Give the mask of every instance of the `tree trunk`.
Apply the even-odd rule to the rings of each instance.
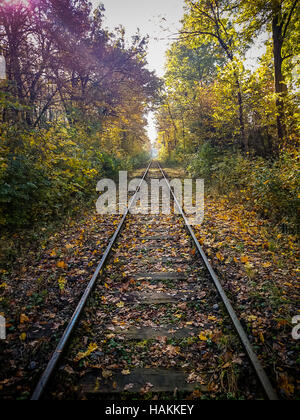
[[[247,154],[249,151],[249,140],[245,130],[244,111],[243,99],[242,96],[240,83],[237,74],[236,76],[236,83],[238,91],[238,95],[239,115],[239,121],[240,125],[241,137],[242,146]]]
[[[282,32],[283,26],[280,22],[281,10],[281,6],[279,5],[277,10],[274,10],[274,13],[272,22],[273,42],[274,62],[275,84],[276,101],[277,111],[277,122],[278,144],[276,148],[278,152],[280,144],[282,144],[286,134],[286,128],[284,114],[284,99],[287,93],[287,86],[284,78],[282,66],[283,62],[282,53],[283,43],[284,41]]]

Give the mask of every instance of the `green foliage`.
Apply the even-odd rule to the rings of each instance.
[[[188,170],[192,176],[204,178],[207,186],[214,189],[217,189],[219,193],[228,195],[233,199],[244,202],[254,210],[269,218],[276,223],[286,225],[293,230],[299,230],[300,226],[299,220],[300,198],[300,165],[294,153],[288,152],[282,153],[281,158],[273,162],[267,161],[261,158],[246,158],[237,153],[219,153],[207,143],[200,150],[197,154],[192,156],[189,160]]]
[[[198,153],[192,156],[188,169],[189,172],[194,175],[204,179],[210,181],[212,180],[212,176],[214,172],[214,167],[217,161],[217,150],[212,147],[210,143],[205,143],[200,149]]]
[[[138,168],[145,165],[150,159],[150,154],[146,151],[143,152],[138,154],[130,158],[129,162],[126,166],[127,169],[131,169]]]
[[[31,226],[33,224],[53,220],[67,213],[71,214],[80,202],[86,202],[94,197],[97,181],[104,177],[116,178],[119,170],[132,168],[144,162],[148,156],[146,152],[139,155],[129,156],[122,156],[113,151],[101,150],[99,133],[89,134],[85,133],[81,127],[67,127],[61,124],[45,130],[38,130],[25,132],[19,131],[15,127],[9,128],[2,126],[1,135],[0,166],[0,225],[12,229]],[[85,143],[81,142],[84,137]]]
[[[223,0],[212,2],[208,0],[185,0],[185,13],[179,39],[171,45],[168,52],[165,79],[165,90],[162,96],[162,102],[157,114],[157,124],[159,128],[158,143],[161,158],[168,161],[185,162],[191,174],[205,179],[207,185],[222,194],[227,194],[249,206],[275,222],[290,226],[294,230],[299,228],[299,131],[300,127],[299,110],[299,79],[297,75],[297,66],[299,59],[299,8],[296,0],[273,1]],[[269,32],[269,39],[265,42],[266,50],[253,69],[249,67],[246,54],[250,47],[254,48],[262,29]]]
[[[291,228],[296,227],[299,232],[300,225],[299,219],[300,201],[300,165],[294,155],[289,153],[284,153],[278,161],[270,165],[262,161],[253,166],[250,187],[251,196],[254,202],[255,207],[273,220],[284,224],[290,226]]]

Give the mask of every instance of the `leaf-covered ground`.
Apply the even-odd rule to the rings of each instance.
[[[180,369],[186,373],[186,382],[194,385],[195,390],[189,397],[229,398],[233,397],[250,398],[260,395],[257,384],[227,317],[215,291],[202,265],[197,258],[179,216],[160,216],[139,216],[131,217],[126,225],[114,254],[112,262],[108,267],[103,279],[98,285],[85,313],[81,325],[74,338],[69,352],[54,383],[52,393],[52,398],[86,398],[84,385],[86,378],[90,376],[89,387],[95,395],[100,391],[117,389],[125,393],[137,385],[131,379],[137,369],[153,370],[157,369],[171,374]],[[138,388],[140,398],[159,397],[157,393],[152,394],[152,385],[150,380]],[[120,389],[119,374],[129,378],[124,380]],[[173,395],[174,389],[169,389]]]
[[[17,259],[10,271],[4,269],[1,274],[0,293],[1,314],[7,319],[7,341],[0,341],[0,359],[1,363],[0,380],[0,392],[1,398],[28,398],[41,371],[54,349],[56,344],[73,312],[119,221],[119,216],[99,216],[92,210],[81,218],[72,222],[59,232],[49,239],[42,252],[29,252],[28,256]]]
[[[61,364],[58,378],[63,384],[63,389],[56,384],[52,389],[51,398],[81,397],[81,385],[88,373],[96,377],[95,392],[109,382],[115,390],[120,386],[114,378],[117,373],[129,379],[136,368],[181,369],[188,373],[188,382],[195,385],[196,390],[189,398],[261,398],[260,390],[247,362],[220,302],[177,216],[167,216],[130,216],[104,276],[99,282],[71,344],[70,350]],[[293,399],[297,398],[297,372],[299,364],[299,346],[292,338],[292,317],[298,314],[297,259],[299,255],[294,238],[282,235],[272,226],[251,212],[223,197],[207,197],[205,222],[196,231],[242,321],[259,356],[283,398]],[[54,348],[118,223],[119,216],[95,216],[93,209],[79,221],[75,220],[52,238],[41,254],[32,252],[15,263],[11,271],[1,272],[1,312],[8,319],[8,336],[6,342],[0,342],[1,350],[0,397],[5,399],[28,398]],[[136,336],[139,330],[158,330],[165,326],[164,334],[142,339]],[[162,304],[150,300],[156,295],[169,296],[171,302]],[[147,398],[151,393],[151,382],[139,390],[140,397]],[[154,279],[148,273],[171,273],[171,279]],[[135,386],[129,381],[122,390],[125,394]],[[186,336],[178,338],[178,331],[184,331]],[[168,170],[171,176],[184,174]],[[129,339],[128,330],[134,337]]]

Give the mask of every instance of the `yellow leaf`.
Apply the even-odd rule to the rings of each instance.
[[[204,342],[208,341],[208,339],[204,333],[202,333],[199,335],[199,339],[202,341],[206,341]]]
[[[178,355],[180,352],[180,347],[171,345],[168,345],[166,349],[166,351],[170,354],[168,355],[174,356]]]
[[[241,262],[245,264],[249,262],[249,258],[246,256],[242,256],[241,258]]]
[[[130,374],[130,370],[122,370],[122,374],[125,375],[129,375]]]
[[[216,255],[217,259],[222,262],[224,259],[223,255],[222,254],[218,252]]]
[[[264,268],[268,268],[272,266],[273,265],[269,262],[265,263],[263,265]]]
[[[202,341],[208,341],[210,338],[211,340],[213,335],[212,332],[209,330],[205,331],[204,331],[200,333],[199,338]]]
[[[247,269],[251,269],[255,266],[253,264],[248,262],[248,263],[245,264],[245,266]]]
[[[119,308],[123,308],[125,304],[123,303],[125,302],[119,302],[116,306]]]
[[[26,333],[22,333],[19,338],[20,338],[21,341],[25,341],[27,337],[27,334]]]
[[[91,354],[98,349],[98,345],[95,343],[91,343],[89,346],[87,351],[85,352],[81,352],[76,356],[75,361],[77,362],[87,357]]]
[[[21,314],[20,319],[20,324],[25,324],[23,323],[29,322],[29,318],[24,314]]]
[[[286,375],[288,374],[282,373],[284,374],[280,374],[279,383],[280,388],[289,396],[293,395],[295,391],[295,386],[290,382],[290,378]]]

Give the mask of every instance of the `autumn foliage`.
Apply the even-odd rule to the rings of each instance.
[[[149,143],[145,130],[146,123],[145,114],[156,98],[159,81],[155,75],[146,69],[146,57],[147,39],[137,33],[130,45],[125,40],[125,33],[121,27],[112,33],[103,27],[104,8],[100,5],[94,12],[89,1],[65,0],[31,0],[27,1],[0,2],[0,46],[6,60],[7,78],[0,83],[0,225],[12,228],[16,226],[27,226],[39,220],[49,220],[71,210],[75,201],[89,198],[98,180],[105,175],[112,177],[121,166],[129,168],[147,158]]]
[[[159,131],[158,143],[162,157],[169,162],[174,161],[184,163],[192,175],[204,178],[206,183],[222,193],[233,195],[272,220],[294,231],[299,228],[299,131],[300,127],[299,112],[299,79],[296,72],[299,67],[299,42],[295,42],[299,29],[299,5],[297,1],[234,1],[186,0],[184,17],[179,37],[170,47],[167,56],[164,97],[157,115],[157,124]],[[257,56],[257,48],[261,45],[262,34],[265,42],[260,59],[249,62],[249,57]]]

